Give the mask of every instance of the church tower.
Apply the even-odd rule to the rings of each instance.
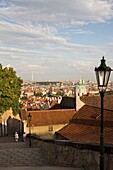
[[[84,104],[80,99],[80,97],[86,94],[87,94],[87,89],[84,81],[80,79],[79,81],[75,86],[74,91],[75,97],[76,107],[76,111],[80,109]]]

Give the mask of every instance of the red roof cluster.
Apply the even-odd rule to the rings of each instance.
[[[90,97],[86,96],[82,98],[83,103],[87,103],[87,105],[85,105],[79,110],[76,113],[68,125],[63,128],[57,132],[56,133],[57,137],[63,139],[67,139],[71,141],[80,142],[99,143],[100,143],[100,128],[101,116],[100,101],[100,97],[98,96],[94,96]],[[105,144],[113,144],[113,96],[109,95],[110,96],[105,96],[105,101],[104,118],[104,140]]]
[[[21,116],[22,120],[27,120],[27,117],[29,113],[32,115],[31,124],[33,126],[41,126],[54,125],[65,124],[69,122],[69,120],[71,120],[75,113],[75,110],[73,109],[64,109],[60,110],[47,110],[31,111],[26,111],[28,112],[23,111],[21,112]]]

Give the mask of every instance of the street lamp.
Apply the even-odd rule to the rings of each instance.
[[[110,76],[110,74],[112,70],[110,67],[106,66],[105,61],[107,60],[104,60],[104,56],[101,61],[101,63],[99,67],[95,67],[95,70],[97,82],[99,91],[101,98],[101,125],[100,129],[101,127],[100,132],[100,170],[104,170],[104,115],[103,117],[104,111],[104,94],[106,90]]]
[[[29,112],[28,119],[29,131],[29,147],[31,147],[31,122],[32,116]]]

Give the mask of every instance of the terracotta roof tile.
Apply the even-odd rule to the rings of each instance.
[[[64,109],[66,110],[47,110],[31,111],[27,112],[27,117],[29,113],[33,116],[32,117],[31,124],[35,126],[53,125],[64,124],[68,123],[69,121],[70,120],[71,120],[75,113],[75,110],[73,109],[66,109],[68,110]]]
[[[85,104],[82,108],[81,107],[77,113],[76,111],[77,114],[72,118],[74,119],[78,118],[81,119],[85,119],[92,120],[90,119],[94,120],[97,119],[95,120],[100,120],[101,110],[100,108],[86,105]],[[104,120],[112,120],[113,122],[113,110],[110,110],[104,109]]]
[[[100,109],[101,105],[101,100],[100,95],[96,96],[82,96],[81,99],[85,104],[90,106],[99,107]],[[113,95],[105,95],[104,98],[104,109],[106,109],[113,110]]]
[[[58,104],[57,100],[53,100],[50,106],[51,107],[55,106],[54,105]]]
[[[100,108],[84,105],[78,112],[77,111],[73,118],[68,125],[63,128],[56,133],[58,134],[69,140],[77,142],[84,142],[99,143],[100,141],[100,115],[101,111]],[[104,133],[105,143],[108,144],[113,144],[113,111],[111,110],[106,110],[105,108],[104,113]],[[98,116],[93,116],[96,115]]]

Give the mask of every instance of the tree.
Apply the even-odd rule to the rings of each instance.
[[[21,86],[23,82],[21,78],[17,76],[15,70],[14,72],[13,68],[6,68],[8,67],[2,68],[2,66],[0,63],[0,112],[3,113],[7,110],[11,108],[12,108],[14,116],[15,115],[19,112],[20,105],[19,101],[21,90]]]
[[[36,92],[38,93],[34,92],[34,96],[37,96],[42,97],[43,95],[43,93],[41,92]]]
[[[57,96],[63,96],[64,95],[63,90],[62,92],[61,90],[57,92],[56,95]]]

